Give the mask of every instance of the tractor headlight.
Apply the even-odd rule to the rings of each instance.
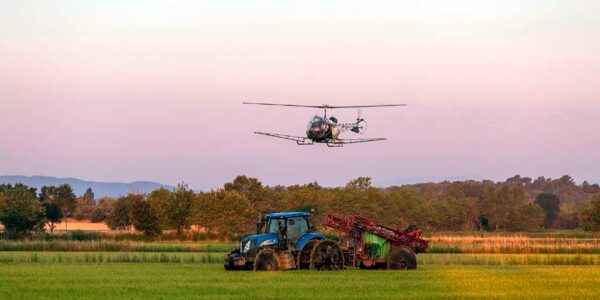
[[[246,241],[246,242],[243,248],[242,247],[243,251],[241,252],[245,253],[249,251],[251,247],[252,241],[248,240],[250,241]]]

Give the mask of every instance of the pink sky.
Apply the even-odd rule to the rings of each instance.
[[[170,184],[185,181],[195,188],[215,188],[239,174],[252,175],[271,185],[317,181],[325,185],[340,185],[357,176],[372,176],[376,182],[412,177],[469,177],[503,179],[515,174],[556,177],[567,173],[579,180],[600,178],[600,22],[598,1],[532,1],[428,1],[352,2],[261,2],[229,1],[197,2],[98,1],[94,3],[65,1],[0,2],[0,174],[64,176],[106,181],[152,180]],[[304,104],[348,104],[409,103],[409,107],[362,110],[370,128],[365,137],[388,137],[390,141],[331,149],[321,146],[299,147],[292,143],[253,135],[254,130],[303,135],[306,123],[317,110],[243,106],[241,101],[265,101]],[[356,117],[355,110],[333,112],[344,122]]]

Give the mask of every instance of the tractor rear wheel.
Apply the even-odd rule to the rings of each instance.
[[[390,255],[388,256],[387,263],[387,268],[391,270],[412,270],[417,268],[416,256],[413,250],[408,247],[404,246],[399,246],[391,251]]]
[[[344,269],[344,259],[343,254],[338,245],[332,240],[325,239],[318,241],[312,250],[310,258],[310,268],[314,270],[340,270]]]
[[[256,257],[254,264],[254,271],[275,271],[279,269],[279,267],[277,259],[277,255],[275,251],[271,249],[266,249],[259,252],[259,253]]]
[[[314,240],[309,241],[302,249],[298,255],[298,268],[301,269],[308,269],[310,268],[311,260],[311,255],[313,250],[315,246],[319,241],[318,239],[314,239]]]

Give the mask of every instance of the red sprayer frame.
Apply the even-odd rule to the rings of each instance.
[[[397,226],[392,227],[380,224],[363,217],[356,215],[346,218],[340,218],[331,214],[327,216],[324,224],[338,231],[341,239],[347,238],[353,240],[354,246],[358,249],[362,247],[364,242],[364,232],[368,232],[389,240],[394,247],[401,245],[409,247],[416,253],[420,253],[427,252],[429,242],[421,238],[421,230],[413,226],[403,230],[398,229]]]

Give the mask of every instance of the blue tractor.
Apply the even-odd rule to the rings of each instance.
[[[258,221],[256,234],[245,237],[241,241],[239,249],[234,249],[226,256],[224,266],[226,270],[250,270],[263,271],[297,269],[305,269],[332,270],[345,268],[343,255],[337,243],[326,238],[323,234],[312,232],[313,227],[310,222],[310,213],[304,212],[269,213]]]

